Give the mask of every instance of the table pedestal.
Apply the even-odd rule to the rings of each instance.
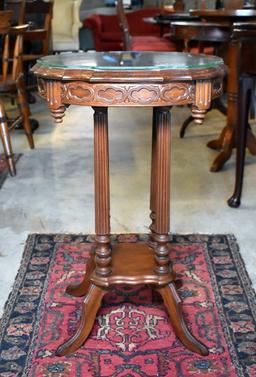
[[[181,301],[175,287],[175,276],[172,269],[168,250],[170,214],[170,158],[171,126],[169,107],[155,107],[153,111],[152,156],[150,202],[151,218],[152,222],[150,226],[151,234],[149,243],[139,244],[124,243],[112,246],[110,242],[110,210],[108,130],[107,107],[94,107],[94,164],[95,186],[95,211],[96,245],[95,250],[92,250],[83,281],[77,286],[69,286],[66,292],[74,296],[85,296],[79,328],[72,338],[58,348],[57,355],[62,356],[74,352],[85,342],[91,331],[103,297],[113,286],[122,284],[127,285],[150,284],[162,297],[172,325],[177,336],[187,349],[202,355],[208,355],[208,349],[191,334],[186,325],[182,314]]]

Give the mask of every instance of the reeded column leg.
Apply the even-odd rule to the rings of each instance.
[[[8,165],[9,171],[11,176],[15,176],[16,174],[15,163],[13,158],[13,154],[10,136],[7,121],[6,115],[3,102],[1,100],[0,102],[0,137],[1,137],[4,150],[4,152]]]
[[[153,150],[153,156],[152,158],[154,170],[153,176],[154,176],[153,185],[151,181],[151,189],[154,194],[151,206],[155,211],[154,222],[151,227],[151,235],[155,243],[154,247],[155,251],[155,261],[156,265],[155,270],[158,275],[169,274],[172,280],[168,285],[155,288],[163,298],[171,322],[178,337],[187,348],[202,355],[207,355],[208,351],[206,347],[195,338],[189,331],[184,320],[181,307],[181,301],[174,285],[174,275],[171,268],[171,263],[169,257],[168,240],[169,242],[170,212],[170,168],[171,146],[171,115],[168,107],[160,107],[155,110],[155,144]]]
[[[156,158],[155,159],[156,151],[156,129],[157,111],[158,107],[154,107],[153,110],[152,131],[152,140],[151,161],[151,173],[150,194],[150,218],[152,221],[150,227],[149,227],[152,233],[154,229],[155,215],[155,191],[156,171],[156,166],[155,162]]]
[[[95,255],[94,260],[91,256],[89,263],[89,269],[84,278],[81,284],[76,287],[68,286],[68,292],[77,296],[87,293],[85,298],[79,327],[74,336],[58,348],[57,355],[61,356],[69,354],[76,351],[85,341],[91,332],[97,313],[106,290],[90,282],[90,276],[94,269],[99,278],[111,275],[111,256],[110,233],[110,200],[109,177],[109,159],[108,136],[108,129],[107,108],[98,107],[94,107],[94,168],[95,190],[95,219],[96,241]]]
[[[107,108],[103,107],[94,107],[94,157],[95,201],[95,220],[96,242],[95,254],[96,274],[100,277],[105,277],[110,275],[111,271],[111,256],[110,233],[110,198],[109,175],[109,157],[108,134],[108,125]]]
[[[155,257],[156,265],[155,269],[157,274],[166,274],[170,273],[170,267],[168,243],[169,239],[170,207],[170,147],[171,133],[170,124],[171,126],[169,107],[160,107],[155,109],[154,119],[155,129],[155,139],[154,146],[152,149],[153,154],[152,161],[152,173],[153,181],[151,184],[151,191],[152,199],[151,207],[153,208],[154,220],[151,226],[152,238],[155,243]]]
[[[236,174],[234,191],[233,195],[229,198],[228,203],[229,206],[235,208],[240,206],[240,202],[242,191],[243,182],[244,166],[246,146],[246,139],[248,128],[248,119],[249,111],[250,97],[251,91],[253,87],[253,78],[244,76],[240,79],[239,96],[239,117],[238,122],[236,140],[237,138],[236,167]]]

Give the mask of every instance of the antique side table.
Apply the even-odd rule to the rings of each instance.
[[[202,121],[203,117],[210,105],[211,99],[222,94],[222,80],[225,73],[225,67],[221,58],[201,55],[195,56],[184,53],[122,52],[94,52],[90,53],[69,53],[44,57],[38,60],[33,69],[38,78],[38,86],[40,95],[45,98],[57,123],[62,121],[66,106],[73,104],[94,107],[94,167],[95,189],[95,237],[96,245],[92,253],[82,282],[76,286],[69,286],[66,291],[73,296],[85,296],[79,328],[73,337],[58,348],[57,354],[61,356],[74,352],[82,345],[90,333],[103,297],[112,286],[123,284],[129,285],[142,284],[150,284],[159,292],[162,297],[174,329],[181,342],[189,349],[202,355],[208,355],[208,349],[190,333],[183,318],[180,299],[177,293],[168,250],[170,214],[170,162],[171,122],[169,110],[171,106],[191,104],[193,114],[198,122]],[[110,201],[109,178],[108,125],[107,111],[109,106],[153,106],[152,157],[150,197],[151,221],[149,242],[144,244],[126,243],[111,245],[110,236]]]

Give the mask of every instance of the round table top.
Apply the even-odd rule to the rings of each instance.
[[[76,53],[66,53],[47,56],[41,58],[37,60],[37,64],[32,68],[36,75],[52,78],[60,78],[64,79],[72,78],[101,77],[106,79],[114,76],[135,78],[136,76],[143,77],[147,77],[149,81],[154,77],[172,77],[192,79],[202,75],[207,76],[214,72],[216,77],[216,70],[223,70],[223,60],[219,57],[200,54],[195,55],[186,53],[172,52],[153,52],[116,51],[112,52],[98,52]]]

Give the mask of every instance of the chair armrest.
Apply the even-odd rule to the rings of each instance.
[[[93,14],[91,15],[83,21],[84,28],[85,27],[90,29],[97,30],[100,34],[102,30],[102,21],[100,16],[96,14]]]

